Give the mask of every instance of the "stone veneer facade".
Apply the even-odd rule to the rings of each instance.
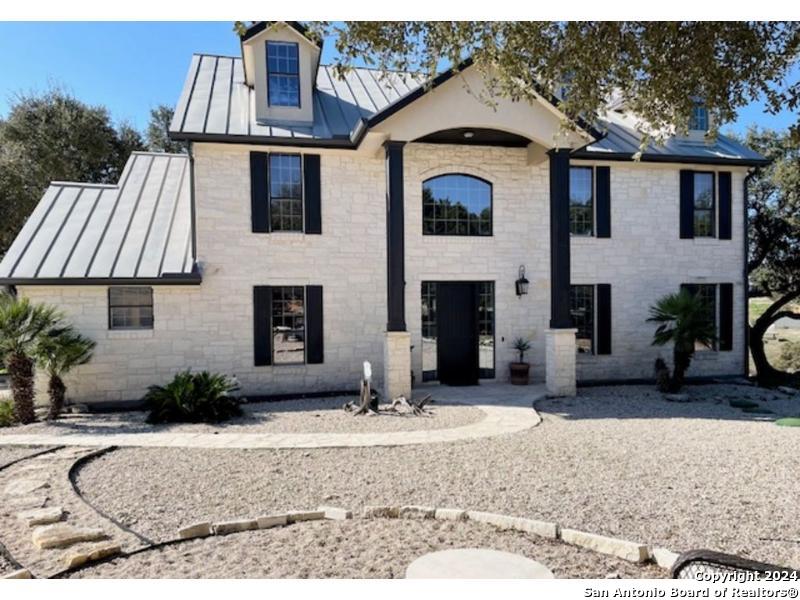
[[[203,275],[201,286],[154,286],[155,327],[152,331],[108,331],[107,287],[58,286],[19,286],[23,295],[60,306],[80,331],[98,341],[94,360],[69,377],[69,397],[81,402],[139,399],[149,385],[166,382],[180,368],[208,369],[237,376],[246,394],[277,394],[356,389],[364,360],[371,360],[378,390],[382,384],[386,333],[386,176],[383,156],[332,150],[309,151],[321,154],[322,235],[251,233],[249,151],[266,148],[235,145],[194,144],[197,252]],[[611,239],[572,238],[572,284],[612,284],[612,354],[605,356],[578,355],[577,380],[651,377],[655,357],[669,358],[669,349],[651,347],[653,326],[646,321],[649,306],[660,296],[677,290],[681,283],[734,283],[734,338],[731,352],[700,352],[692,365],[691,375],[736,375],[745,371],[744,309],[743,168],[642,163],[574,161],[573,165],[605,164],[611,166]],[[404,147],[406,316],[412,349],[411,364],[418,382],[422,380],[421,283],[425,281],[462,280],[495,282],[496,376],[507,380],[514,337],[532,337],[532,379],[544,381],[546,336],[550,313],[549,197],[548,164],[528,165],[526,149],[413,144]],[[255,367],[253,363],[253,286],[257,285],[322,285],[324,313],[324,364]],[[493,236],[483,238],[422,236],[421,185],[426,178],[450,172],[478,175],[493,184]],[[733,172],[733,240],[679,240],[679,172],[682,167]],[[530,294],[517,298],[514,287],[519,265],[525,265]]]

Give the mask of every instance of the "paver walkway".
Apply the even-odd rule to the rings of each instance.
[[[485,418],[475,423],[448,429],[367,433],[203,433],[177,432],[78,434],[12,434],[0,436],[0,445],[65,445],[91,447],[102,446],[213,448],[270,448],[274,449],[384,446],[397,446],[455,441],[490,437],[522,431],[538,425],[541,419],[532,404],[545,396],[544,385],[517,387],[506,384],[485,384],[478,387],[423,386],[419,389],[433,392],[436,401],[444,403],[456,402],[473,406],[485,413]]]

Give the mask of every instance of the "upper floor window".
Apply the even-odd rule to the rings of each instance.
[[[696,172],[693,174],[694,182],[694,196],[693,201],[694,211],[693,224],[695,237],[715,237],[715,204],[714,181],[714,174],[709,172]]]
[[[423,235],[434,235],[492,236],[492,184],[477,177],[460,174],[448,174],[429,179],[423,183]]]
[[[288,231],[303,232],[303,201],[301,157],[297,155],[279,154],[270,154],[269,159],[269,192],[271,231]]]
[[[689,127],[690,131],[708,131],[709,127],[708,118],[708,112],[706,106],[698,103],[694,106],[690,120]]]
[[[153,329],[154,318],[153,303],[153,291],[151,287],[110,287],[108,292],[109,306],[109,329]]]
[[[298,43],[285,42],[267,42],[268,99],[270,106],[300,107]]]
[[[577,235],[584,235],[591,236],[594,232],[594,198],[593,169],[589,167],[570,167],[570,233]]]

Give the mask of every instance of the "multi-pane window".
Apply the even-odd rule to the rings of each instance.
[[[592,354],[594,347],[594,285],[574,285],[570,287],[570,313],[572,317],[574,327],[577,329],[576,338],[577,352],[581,353]]]
[[[589,167],[570,167],[570,233],[577,235],[584,235],[591,236],[594,232],[594,201],[593,169]]]
[[[495,374],[495,341],[494,328],[495,324],[494,303],[494,282],[480,282],[478,286],[479,300],[478,328],[479,338],[479,377],[493,378]]]
[[[432,282],[422,282],[422,288],[421,303],[422,309],[421,313],[422,321],[422,346],[423,380],[437,380],[437,339],[438,335],[437,328],[436,283]]]
[[[153,292],[151,287],[110,287],[108,292],[109,304],[109,329],[152,329],[154,321],[153,302]]]
[[[694,212],[694,237],[714,237],[715,233],[715,228],[714,224],[715,218],[714,174],[707,172],[696,172],[693,174],[694,182],[694,196],[693,200]]]
[[[703,304],[705,309],[707,322],[711,325],[714,331],[718,331],[717,306],[717,284],[685,284],[680,287],[699,298]],[[695,345],[695,350],[709,350],[708,346],[698,342]]]
[[[492,185],[488,182],[473,176],[458,174],[449,174],[432,178],[423,183],[423,234],[431,235],[492,236]]]
[[[300,286],[272,287],[272,321],[271,325],[273,340],[273,364],[301,364],[305,362],[305,304],[304,287]]]
[[[707,131],[709,127],[708,118],[708,112],[706,106],[698,103],[693,108],[692,113],[690,118],[689,129],[693,131]]]
[[[271,231],[303,231],[303,199],[301,158],[299,155],[271,154],[269,158],[269,191]]]
[[[300,107],[298,44],[285,42],[267,42],[268,96],[269,106]]]

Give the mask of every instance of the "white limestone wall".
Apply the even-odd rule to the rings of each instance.
[[[571,242],[571,276],[573,284],[610,283],[612,291],[612,354],[604,356],[578,355],[577,379],[623,379],[652,377],[654,359],[661,356],[671,365],[671,348],[651,347],[654,325],[646,322],[650,306],[659,298],[678,290],[682,283],[734,283],[734,350],[727,352],[704,351],[697,353],[688,375],[709,375],[742,374],[744,370],[745,285],[743,277],[744,254],[743,227],[743,169],[722,168],[718,169],[697,165],[655,165],[651,163],[635,163],[575,161],[574,164],[604,164],[610,166],[611,188],[611,238],[603,239],[573,236]],[[681,169],[732,171],[732,240],[705,239],[682,240],[679,236],[679,173]]]
[[[60,306],[81,331],[99,341],[94,361],[79,370],[70,389],[78,402],[138,399],[152,383],[164,383],[180,368],[207,369],[237,376],[246,394],[276,394],[357,389],[364,359],[372,362],[377,387],[382,385],[384,332],[386,325],[385,177],[383,158],[343,152],[322,152],[321,165],[323,235],[291,233],[251,234],[249,147],[229,145],[195,145],[195,172],[198,258],[204,275],[200,287],[154,287],[155,326],[153,331],[121,332],[107,330],[107,287],[22,287],[22,294]],[[324,364],[255,367],[253,357],[253,285],[307,285],[323,285]]]
[[[376,388],[382,388],[386,313],[385,170],[382,156],[322,150],[322,235],[250,233],[249,147],[204,144],[195,146],[197,239],[204,281],[201,286],[154,287],[155,330],[138,332],[107,331],[107,287],[20,287],[21,294],[58,305],[82,332],[99,342],[95,359],[69,379],[71,397],[80,402],[139,399],[149,384],[166,382],[177,370],[191,367],[237,375],[247,394],[280,394],[357,388],[362,360],[372,360]],[[533,339],[531,380],[545,380],[545,334],[549,319],[549,191],[547,162],[529,167],[524,149],[408,144],[405,149],[406,317],[414,351],[411,358],[417,381],[421,381],[422,359],[420,290],[422,280],[487,280],[495,282],[496,375],[501,381],[508,378],[507,366],[516,356],[510,344],[517,335]],[[678,290],[680,283],[734,283],[734,348],[732,352],[703,352],[694,362],[689,375],[738,374],[744,370],[744,312],[742,216],[742,170],[733,170],[733,240],[680,240],[678,235],[679,167],[616,162],[611,165],[612,238],[574,238],[572,242],[572,278],[574,283],[611,283],[613,311],[611,356],[577,356],[578,380],[650,377],[656,356],[670,357],[670,350],[651,347],[653,327],[646,320],[649,306],[660,296]],[[309,285],[323,285],[325,362],[319,365],[254,367],[253,362],[253,285]],[[448,172],[471,173],[492,182],[494,195],[494,236],[484,238],[422,236],[421,190],[424,179]],[[529,295],[517,298],[514,287],[519,264],[525,264],[530,285]]]
[[[495,281],[495,370],[497,379],[508,380],[508,364],[517,356],[511,346],[517,336],[533,340],[533,348],[525,359],[532,364],[530,375],[532,381],[543,381],[545,374],[545,331],[548,325],[550,309],[549,199],[548,166],[546,162],[534,167],[527,165],[527,149],[492,147],[457,146],[434,144],[407,144],[404,155],[405,182],[406,318],[413,345],[412,364],[417,382],[422,380],[421,285],[423,281]],[[475,175],[493,183],[493,235],[485,237],[422,235],[422,181],[434,176],[453,172]],[[525,264],[527,278],[530,282],[529,295],[516,297],[515,284],[520,264]]]

